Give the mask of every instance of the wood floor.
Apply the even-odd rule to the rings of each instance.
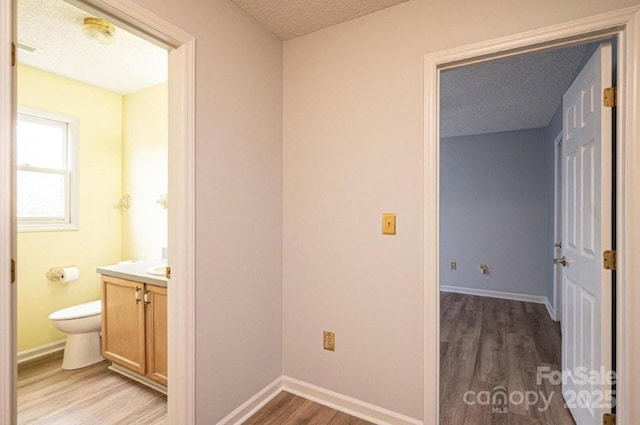
[[[552,385],[545,379],[538,385],[537,368],[547,366],[554,370],[560,370],[561,341],[559,325],[551,320],[545,305],[441,292],[440,389],[440,425],[576,425],[565,406],[560,387]],[[516,392],[532,391],[552,400],[547,410],[542,401],[528,408],[515,396],[515,403],[497,406],[465,403],[465,391],[475,391],[467,396],[467,400],[476,401],[475,394],[510,394]]]
[[[242,424],[245,425],[372,425],[371,423],[348,415],[286,392],[281,392],[258,412]]]
[[[441,425],[575,425],[568,411],[564,406],[560,388],[545,381],[538,383],[536,379],[537,366],[547,366],[553,370],[560,370],[560,330],[558,324],[550,320],[544,305],[448,293],[441,293],[441,384],[440,393]],[[166,396],[108,370],[106,362],[76,371],[62,371],[59,354],[19,368],[18,387],[18,424],[57,425],[166,424]],[[248,420],[244,425],[365,425],[369,423],[283,391]],[[533,391],[551,399],[550,408],[544,411],[542,402],[527,408],[522,403],[509,403],[506,410],[491,410],[496,406],[465,403],[464,396],[468,390],[494,395],[498,392]]]
[[[139,424],[158,425],[166,423],[166,396],[107,369],[108,363],[104,362],[85,368],[73,371],[62,371],[61,366],[61,354],[19,367],[18,378],[18,424],[57,425],[112,425]]]

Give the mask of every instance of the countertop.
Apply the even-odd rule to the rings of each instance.
[[[163,276],[154,275],[147,273],[147,269],[155,266],[167,264],[167,259],[156,259],[154,260],[132,261],[122,261],[117,264],[99,267],[96,269],[97,273],[108,276],[140,282],[160,286],[167,287],[167,279]]]

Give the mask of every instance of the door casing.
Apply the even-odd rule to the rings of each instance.
[[[439,143],[440,135],[439,122],[440,72],[447,69],[547,49],[618,37],[618,108],[616,128],[617,132],[616,212],[618,257],[617,272],[617,334],[617,424],[630,425],[635,415],[640,415],[640,407],[630,406],[631,395],[640,391],[640,381],[632,379],[633,374],[640,373],[640,366],[632,365],[629,361],[640,349],[640,344],[636,347],[630,335],[629,329],[640,327],[640,314],[634,314],[630,307],[632,299],[640,299],[640,289],[632,287],[631,283],[640,280],[640,265],[635,265],[629,260],[640,257],[640,218],[640,197],[633,197],[633,193],[640,193],[640,167],[633,167],[633,163],[640,161],[640,126],[636,117],[640,112],[640,7],[636,6],[506,37],[425,55],[424,62],[424,126],[424,309],[424,390],[423,423],[439,423],[439,391],[440,349],[433,341],[439,341],[440,316],[439,301],[439,168],[440,158]]]
[[[168,286],[169,296],[168,304],[169,373],[168,423],[195,424],[195,176],[195,38],[184,31],[129,0],[72,0],[68,2],[109,20],[127,30],[169,50],[169,139],[168,146],[169,170],[168,189],[172,199],[168,215],[168,239],[169,263],[172,268],[172,281],[181,284]],[[0,424],[16,424],[16,285],[9,282],[9,260],[15,258],[15,225],[12,221],[13,201],[13,131],[16,107],[15,94],[15,70],[10,63],[12,42],[17,44],[15,0],[0,2],[0,105],[0,268],[3,272],[0,278]]]

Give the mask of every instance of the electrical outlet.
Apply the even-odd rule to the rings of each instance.
[[[450,269],[453,270],[457,270],[457,263],[452,261],[450,264]]]
[[[330,331],[324,331],[323,334],[323,341],[324,349],[326,350],[335,351],[335,333]]]

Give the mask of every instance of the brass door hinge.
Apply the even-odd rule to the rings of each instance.
[[[603,103],[605,107],[616,107],[617,105],[617,87],[609,87],[604,89],[603,96]]]
[[[11,45],[11,66],[14,67],[15,67],[16,63],[16,47],[15,43],[12,42]]]
[[[14,283],[16,279],[16,261],[13,259],[11,259],[10,281],[10,283]]]
[[[167,279],[171,279],[171,267],[169,266],[166,267],[166,272],[165,276]]]
[[[616,419],[615,414],[605,413],[603,416],[603,425],[615,425],[616,421]]]
[[[603,265],[604,269],[609,270],[616,270],[616,264],[617,260],[616,255],[616,251],[614,250],[607,250],[603,252]]]

